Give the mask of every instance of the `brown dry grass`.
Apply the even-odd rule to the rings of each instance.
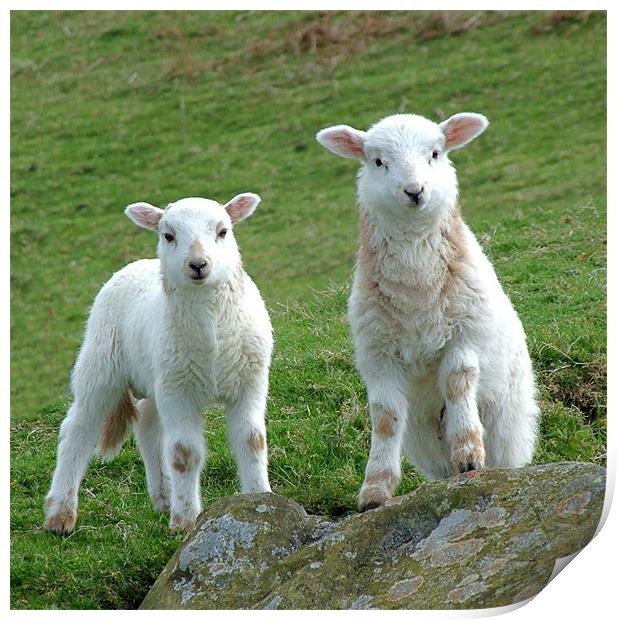
[[[606,414],[607,360],[603,358],[587,363],[566,362],[549,371],[538,371],[538,381],[547,389],[551,399],[577,409],[581,412],[586,420],[591,421],[603,418]]]
[[[266,32],[254,32],[245,16],[239,16],[236,36],[245,43],[216,58],[203,59],[199,57],[198,49],[213,32],[200,32],[196,40],[190,33],[191,12],[160,12],[159,24],[150,34],[159,41],[166,58],[163,74],[192,82],[211,71],[219,71],[233,67],[247,73],[255,71],[250,62],[277,56],[283,63],[286,57],[304,57],[320,69],[332,70],[342,61],[359,53],[377,39],[392,42],[409,35],[423,44],[439,37],[460,36],[514,15],[518,11],[310,11],[301,13],[292,21],[280,20]],[[586,22],[593,11],[538,11],[537,22],[530,29],[535,34],[549,33],[563,22],[573,21]]]
[[[481,16],[478,12],[466,11],[383,12],[375,11],[363,11],[341,12],[324,11],[317,13],[308,13],[297,21],[292,28],[283,33],[278,26],[271,29],[268,39],[250,42],[246,50],[252,57],[261,57],[276,53],[290,53],[297,56],[310,55],[318,57],[326,55],[331,56],[341,55],[345,57],[356,54],[366,47],[374,39],[385,38],[392,39],[401,34],[411,32],[419,41],[427,41],[442,35],[454,35],[469,31],[485,22],[503,14]]]

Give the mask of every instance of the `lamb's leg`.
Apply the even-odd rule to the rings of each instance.
[[[197,407],[181,394],[157,394],[156,404],[163,430],[164,449],[171,477],[171,495],[170,528],[190,531],[201,510],[200,475],[206,456],[206,449],[201,414]]]
[[[60,429],[56,467],[54,472],[50,489],[45,500],[45,529],[63,535],[73,531],[77,517],[78,493],[80,485],[89,463],[93,456],[100,437],[103,425],[109,413],[110,403],[115,403],[121,396],[121,392],[105,385],[99,385],[92,388],[86,396],[77,391],[75,401],[69,409]]]
[[[485,453],[483,439],[483,429],[476,403],[476,396],[479,373],[479,366],[477,357],[473,352],[455,347],[446,354],[439,367],[439,389],[445,401],[446,410],[443,421],[444,437],[450,448],[452,466],[455,472],[463,472],[483,468],[485,460]]]
[[[145,398],[136,403],[139,414],[138,419],[134,426],[135,437],[145,466],[148,491],[155,509],[160,512],[168,511],[170,507],[170,494],[171,484],[168,471],[168,467],[164,457],[163,448],[163,432],[156,407],[153,399]]]
[[[366,368],[359,367],[366,384],[372,425],[371,446],[363,484],[360,491],[358,504],[361,511],[378,507],[392,497],[401,475],[401,444],[406,422],[407,400],[405,394],[405,379],[397,365],[386,362],[377,366],[368,364]]]
[[[422,376],[417,376],[411,379],[408,392],[409,406],[406,431],[403,443],[403,451],[412,465],[420,471],[423,476],[429,480],[434,480],[451,477],[452,471],[449,446],[443,437],[442,421],[445,414],[444,402],[438,388],[437,370],[428,372]]]
[[[248,389],[234,402],[227,408],[227,425],[229,441],[237,464],[242,493],[255,492],[271,492],[268,476],[267,465],[267,453],[265,419],[266,395],[264,388]]]

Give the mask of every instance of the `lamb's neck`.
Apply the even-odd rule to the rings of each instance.
[[[461,232],[463,224],[456,203],[435,215],[430,226],[411,225],[406,222],[396,228],[369,210],[360,206],[360,246],[358,256],[358,267],[367,278],[375,283],[386,280],[393,284],[397,282],[408,287],[432,290],[437,294],[443,287],[445,281],[449,276],[449,267],[454,259],[461,254],[460,244]]]
[[[198,286],[186,286],[181,289],[170,289],[163,284],[166,312],[175,321],[192,320],[200,322],[216,323],[221,318],[230,316],[243,294],[244,288],[242,270],[240,266],[229,279],[213,284],[205,284]]]
[[[360,196],[359,203],[360,211],[375,230],[375,234],[380,238],[395,242],[400,241],[404,243],[421,240],[427,238],[446,227],[453,214],[458,212],[458,204],[456,196],[446,199],[433,199],[429,204],[422,208],[409,205],[408,213],[402,212],[397,204],[394,208],[386,204],[376,205],[364,202]]]

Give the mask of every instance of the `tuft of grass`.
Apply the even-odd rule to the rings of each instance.
[[[363,129],[390,112],[416,112],[438,120],[462,110],[486,113],[492,124],[477,142],[453,155],[459,174],[462,211],[493,263],[526,328],[541,397],[542,423],[536,462],[582,460],[606,463],[606,14],[594,12],[19,12],[11,16],[11,404],[13,420],[11,455],[11,598],[13,608],[135,608],[181,539],[167,530],[167,518],[151,510],[139,455],[132,440],[113,463],[93,463],[84,480],[77,531],[64,540],[42,531],[42,504],[53,470],[58,427],[67,407],[69,371],[79,345],[89,305],[103,282],[126,262],[154,254],[155,238],[131,226],[120,211],[136,199],[163,205],[184,195],[202,195],[223,201],[241,191],[256,191],[264,199],[255,215],[236,230],[246,267],[262,290],[273,319],[276,340],[268,413],[270,472],[274,490],[300,502],[311,512],[340,516],[354,509],[370,442],[365,390],[354,366],[345,312],[357,235],[353,177],[356,165],[325,153],[312,138],[324,126],[345,122]],[[211,456],[201,485],[205,504],[238,490],[234,462],[226,441],[223,411],[213,409],[204,415]],[[422,478],[408,466],[399,493],[413,490]]]

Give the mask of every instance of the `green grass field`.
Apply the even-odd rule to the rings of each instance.
[[[78,530],[63,540],[42,532],[42,502],[53,470],[58,426],[67,408],[68,378],[91,301],[104,280],[128,261],[154,254],[155,237],[133,226],[121,211],[129,203],[142,199],[162,206],[182,196],[201,195],[223,201],[243,190],[259,193],[264,200],[253,217],[236,229],[246,268],[262,290],[273,319],[276,340],[267,417],[272,488],[302,503],[310,511],[338,515],[353,510],[367,455],[370,433],[364,388],[354,368],[345,311],[357,237],[353,162],[332,157],[313,140],[323,126],[344,123],[364,128],[387,114],[405,110],[439,119],[461,110],[487,114],[492,126],[476,142],[452,156],[459,172],[462,212],[489,255],[526,328],[542,399],[542,435],[535,461],[590,460],[604,464],[606,445],[606,15],[601,13],[249,13],[13,12],[11,20],[11,223],[12,607],[19,608],[135,608],[181,538],[168,532],[166,519],[150,510],[142,465],[132,441],[112,464],[94,463],[83,482]],[[203,480],[204,503],[239,489],[220,410],[206,413],[210,459]],[[409,491],[422,481],[409,467],[399,492]]]

